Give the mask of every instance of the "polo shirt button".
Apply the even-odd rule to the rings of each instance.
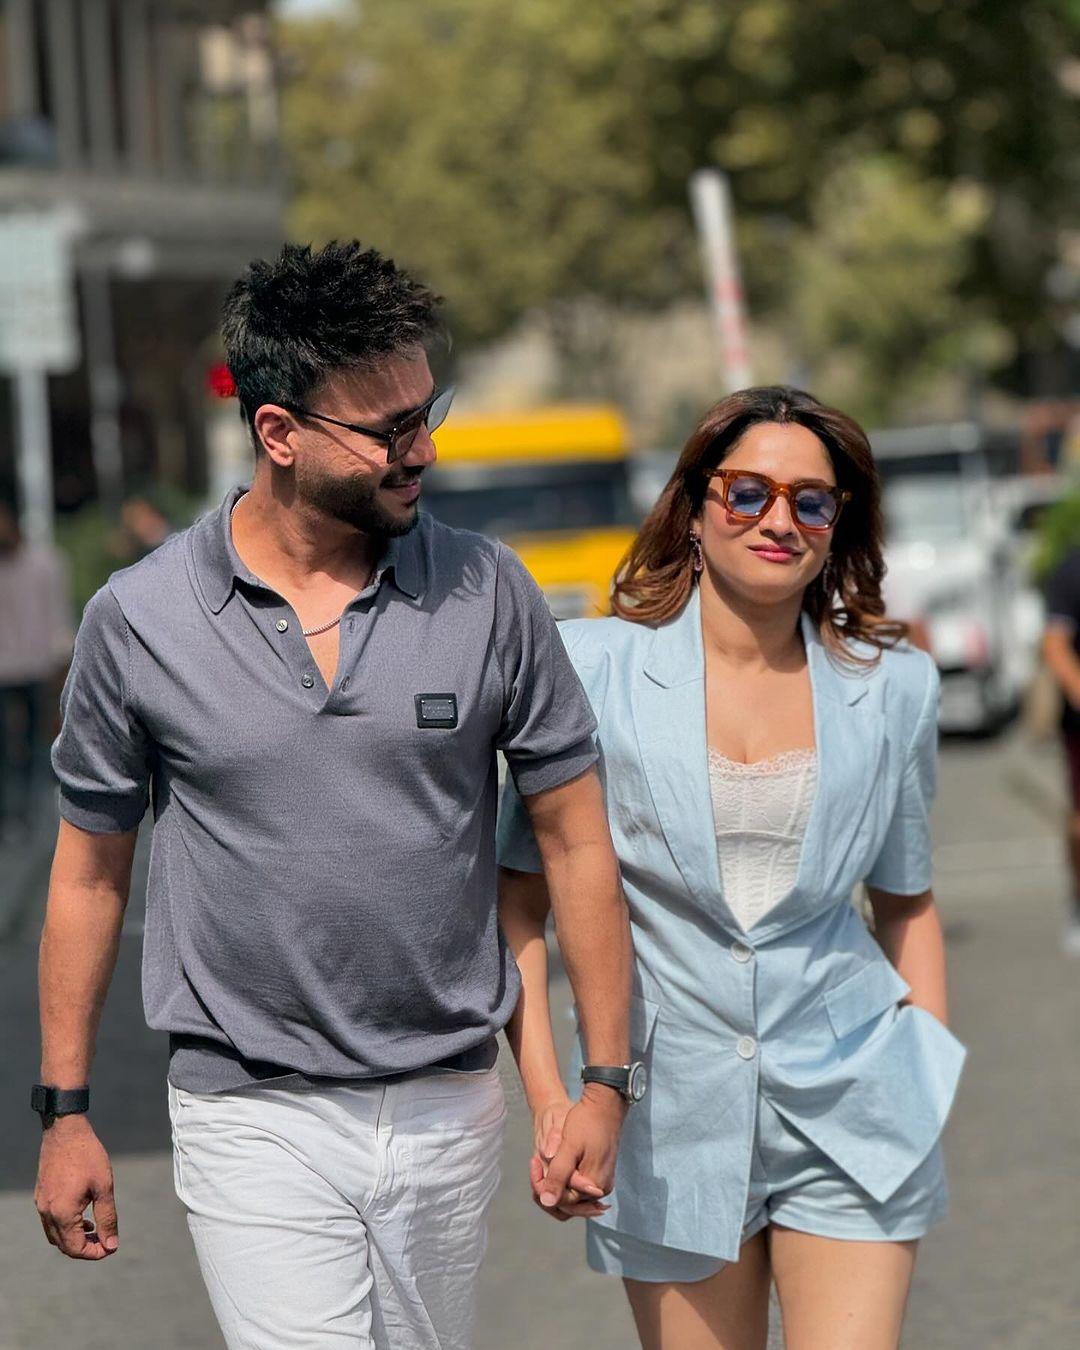
[[[742,942],[736,941],[731,945],[730,952],[735,961],[741,963],[746,963],[750,961],[754,954],[751,948]]]
[[[343,691],[347,690],[349,686],[351,681],[351,677],[345,676],[340,683],[340,689]]]
[[[279,633],[284,633],[288,630],[289,626],[288,620],[284,618],[281,618],[276,621],[275,627]]]
[[[744,1036],[738,1040],[736,1047],[736,1051],[739,1056],[745,1060],[753,1059],[757,1051],[757,1043],[752,1037]]]
[[[304,688],[311,689],[314,685],[314,680],[313,676],[309,674],[304,674],[301,681]]]

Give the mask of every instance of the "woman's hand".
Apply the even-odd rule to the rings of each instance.
[[[530,1179],[534,1203],[546,1213],[562,1222],[575,1217],[598,1217],[610,1207],[600,1202],[605,1191],[587,1176],[575,1168],[556,1205],[541,1204],[541,1196],[549,1167],[562,1146],[565,1121],[575,1104],[565,1095],[546,1103],[534,1111],[534,1134],[535,1152],[530,1162]]]

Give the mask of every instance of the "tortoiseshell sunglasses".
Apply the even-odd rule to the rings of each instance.
[[[755,520],[765,516],[779,496],[786,497],[794,519],[800,528],[809,532],[824,532],[835,526],[843,505],[851,499],[851,492],[814,480],[800,480],[790,483],[780,483],[765,475],[745,471],[717,468],[709,476],[721,481],[721,495],[725,509],[732,515],[743,520]]]

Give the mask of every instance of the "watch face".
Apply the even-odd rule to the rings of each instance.
[[[647,1072],[644,1065],[640,1062],[636,1062],[630,1066],[628,1088],[628,1094],[631,1101],[636,1103],[642,1100],[647,1090]]]

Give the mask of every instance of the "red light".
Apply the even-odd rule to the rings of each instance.
[[[981,669],[988,664],[990,651],[988,634],[984,626],[977,621],[973,620],[968,625],[965,635],[965,656],[969,669]]]
[[[207,375],[207,387],[212,394],[221,399],[235,398],[237,392],[231,371],[225,363],[216,363],[209,368]]]

